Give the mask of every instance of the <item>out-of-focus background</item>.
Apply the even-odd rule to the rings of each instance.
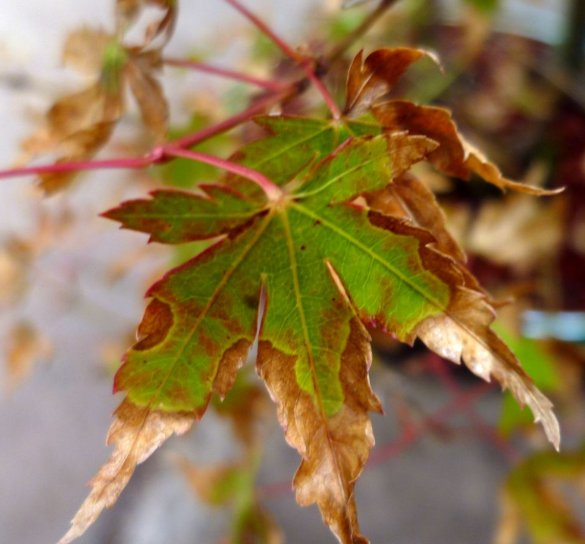
[[[376,361],[372,371],[372,387],[383,400],[387,417],[373,416],[377,445],[356,490],[362,530],[376,544],[488,544],[585,542],[584,494],[585,456],[579,449],[585,437],[583,390],[585,324],[585,3],[581,0],[400,0],[350,52],[386,45],[413,45],[435,50],[443,61],[444,75],[429,61],[413,67],[394,95],[449,107],[464,134],[499,164],[507,177],[545,187],[567,186],[565,195],[547,199],[501,193],[480,182],[449,179],[426,167],[418,173],[438,195],[453,233],[469,253],[469,267],[498,299],[515,298],[515,303],[503,308],[496,329],[511,344],[538,385],[554,399],[563,429],[564,456],[555,458],[530,418],[494,387],[466,404],[461,400],[480,383],[463,369],[452,368],[417,345],[412,350],[376,335]],[[68,192],[41,200],[32,179],[0,180],[0,544],[38,544],[58,541],[87,492],[85,485],[110,453],[103,445],[111,412],[120,400],[111,395],[112,377],[121,354],[130,344],[144,306],[143,293],[169,264],[186,258],[165,247],[145,246],[145,236],[119,230],[97,214],[160,183],[187,185],[219,175],[214,169],[183,166],[136,175],[115,170],[83,176]],[[227,535],[234,520],[230,509],[217,508],[202,489],[206,466],[237,459],[242,451],[228,420],[212,409],[191,434],[171,441],[138,470],[116,506],[79,540],[80,544],[214,544]],[[0,14],[0,166],[8,168],[20,155],[19,144],[39,127],[44,111],[60,96],[83,86],[84,78],[63,66],[60,51],[68,33],[84,25],[112,29],[112,0],[23,0],[3,3]],[[183,0],[177,29],[165,53],[250,71],[264,77],[287,73],[276,50],[223,1]],[[300,509],[289,489],[299,456],[287,446],[271,406],[264,425],[257,498],[290,542],[333,542],[316,508]],[[349,34],[376,4],[375,0],[342,11],[337,0],[250,0],[246,3],[292,44],[320,50]],[[178,134],[222,118],[245,107],[252,91],[246,86],[199,73],[165,67],[163,84],[170,100],[172,128]],[[146,149],[136,111],[132,109],[101,156],[118,156]],[[332,70],[328,85],[341,102],[348,57]],[[237,144],[241,129],[214,142],[211,151],[225,157]]]

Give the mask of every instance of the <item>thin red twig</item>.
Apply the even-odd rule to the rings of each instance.
[[[484,419],[474,406],[470,406],[468,413],[469,418],[474,428],[497,448],[510,462],[515,463],[522,457],[511,445],[493,426],[488,423]],[[425,360],[427,365],[443,384],[449,390],[455,395],[461,394],[463,390],[453,375],[448,364],[435,354],[429,353]]]
[[[340,119],[341,113],[335,102],[328,91],[314,71],[314,61],[303,56],[298,53],[289,45],[269,28],[263,21],[239,2],[239,0],[224,0],[228,3],[242,14],[282,50],[284,54],[297,63],[303,70],[310,81],[314,84],[315,88],[319,91],[331,112],[334,119]]]
[[[69,162],[59,163],[48,165],[32,166],[2,171],[0,171],[0,179],[30,175],[35,175],[51,173],[58,173],[76,171],[82,171],[104,169],[138,169],[147,167],[153,164],[154,161],[150,155],[145,157],[104,160],[91,161]]]
[[[237,163],[200,152],[171,147],[161,148],[160,151],[164,156],[180,157],[212,165],[250,180],[260,186],[270,200],[275,201],[279,199],[282,195],[282,190],[268,178],[259,172]]]
[[[164,63],[171,66],[180,67],[198,71],[219,76],[249,84],[254,85],[272,92],[280,92],[287,89],[288,85],[274,81],[261,79],[247,74],[223,68],[217,67],[194,61],[181,59],[169,58],[165,58]]]
[[[301,65],[307,76],[312,83],[322,96],[328,107],[334,119],[341,119],[341,112],[337,105],[325,86],[319,78],[314,72],[313,67],[309,65],[305,60]]]
[[[295,93],[295,88],[291,86],[289,90],[278,93],[272,94],[258,100],[245,110],[221,122],[192,134],[171,142],[167,147],[182,148],[189,148],[231,129],[248,120],[255,115],[264,111],[270,106],[283,100]]]
[[[282,50],[285,55],[297,62],[301,62],[303,59],[294,49],[281,38],[265,23],[247,8],[238,1],[240,0],[224,0],[238,11],[251,22],[274,43]]]

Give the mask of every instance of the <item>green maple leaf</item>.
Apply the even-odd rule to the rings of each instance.
[[[237,176],[227,176],[223,185],[202,185],[200,193],[163,190],[153,192],[150,199],[130,201],[105,214],[130,229],[148,233],[152,241],[177,244],[218,237],[218,241],[194,259],[173,270],[147,292],[151,300],[138,331],[139,341],[127,354],[115,380],[115,390],[128,392],[109,436],[118,449],[92,482],[93,489],[61,543],[77,537],[96,519],[102,509],[114,503],[138,463],[144,460],[173,432],[182,433],[205,412],[213,392],[224,398],[256,337],[259,341],[257,368],[277,405],[287,440],[303,457],[294,481],[299,504],[319,504],[324,520],[343,543],[367,543],[359,529],[352,491],[374,442],[368,411],[381,411],[381,404],[371,390],[367,375],[371,359],[369,337],[362,323],[376,325],[405,343],[419,337],[432,349],[455,362],[463,361],[480,377],[493,375],[523,403],[528,403],[554,443],[558,443],[558,427],[547,399],[537,390],[503,342],[488,328],[494,315],[488,300],[456,260],[430,247],[436,240],[430,231],[415,226],[409,221],[370,207],[370,195],[382,192],[414,163],[432,153],[438,145],[426,137],[399,132],[373,136],[354,136],[369,131],[357,121],[343,122],[269,116],[258,120],[272,135],[245,147],[233,159],[269,178],[282,192],[271,200],[255,183]]]

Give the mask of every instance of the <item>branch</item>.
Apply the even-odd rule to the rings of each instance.
[[[167,65],[172,66],[185,68],[223,77],[260,87],[272,92],[280,92],[285,90],[290,86],[274,81],[266,80],[247,75],[247,74],[226,69],[212,66],[199,62],[187,60],[171,58],[165,58],[163,62]]]
[[[86,171],[104,169],[136,169],[145,168],[151,165],[155,162],[151,156],[147,156],[139,158],[103,160],[93,161],[68,162],[37,166],[26,167],[2,171],[0,171],[0,179],[29,175],[34,175],[78,171]]]
[[[279,47],[284,54],[296,62],[300,62],[304,59],[294,49],[281,38],[260,19],[237,0],[224,0],[228,3],[250,21],[276,45]]]
[[[377,8],[370,13],[359,26],[337,43],[333,48],[325,57],[327,64],[331,64],[340,58],[353,44],[358,39],[367,33],[370,29],[387,10],[392,7],[396,0],[381,0]]]
[[[302,68],[306,75],[320,93],[329,108],[334,119],[340,119],[341,113],[335,102],[320,79],[315,73],[314,68],[314,61],[303,56],[298,53],[289,45],[277,35],[260,19],[237,0],[224,0],[228,3],[242,14],[249,20],[262,32],[281,49],[283,53],[295,62]]]
[[[153,154],[163,157],[180,157],[212,165],[250,180],[257,184],[266,194],[270,201],[277,201],[282,195],[282,190],[268,178],[259,172],[234,162],[203,153],[172,147],[161,147]]]

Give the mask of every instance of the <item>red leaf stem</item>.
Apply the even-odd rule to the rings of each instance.
[[[189,60],[170,58],[165,58],[164,62],[166,65],[185,68],[219,76],[246,83],[260,87],[272,92],[280,92],[289,88],[289,85],[274,81],[266,80],[247,75],[247,74],[231,70],[213,66],[207,64]]]

